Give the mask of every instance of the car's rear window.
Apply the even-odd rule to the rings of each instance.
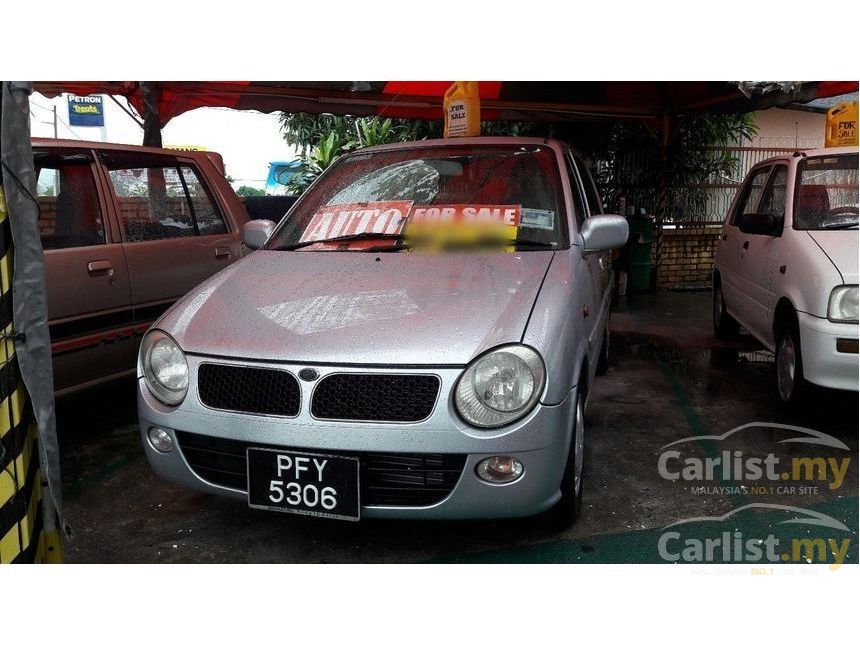
[[[794,227],[798,229],[811,230],[831,230],[858,226],[858,154],[834,154],[827,156],[818,156],[805,159],[798,164],[798,175],[794,209]]]
[[[344,235],[374,233],[390,235],[414,233],[421,225],[447,220],[461,220],[468,223],[501,223],[512,228],[517,248],[523,250],[541,250],[566,247],[566,215],[555,153],[550,147],[537,145],[451,146],[360,152],[344,158],[311,186],[267,245],[271,249],[288,247],[310,240],[319,242]],[[331,245],[319,244],[303,247],[312,250],[363,250],[369,242]]]

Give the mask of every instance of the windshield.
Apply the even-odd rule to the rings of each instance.
[[[544,146],[453,146],[358,152],[344,158],[311,186],[267,244],[267,248],[277,250],[343,251],[396,250],[421,248],[415,241],[441,235],[448,242],[457,241],[456,247],[479,246],[474,240],[483,240],[482,248],[528,250],[549,250],[567,246],[563,196],[554,150]],[[433,248],[440,251],[450,247],[436,244]]]
[[[832,230],[856,227],[858,223],[858,154],[835,154],[830,156],[808,158],[801,161],[798,167],[798,177],[794,213],[794,228],[806,230]]]

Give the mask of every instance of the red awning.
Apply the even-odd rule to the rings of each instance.
[[[512,82],[480,81],[479,88],[482,104],[482,118],[489,120],[564,121],[594,118],[657,118],[665,115],[679,116],[708,112],[744,112],[796,102],[802,102],[857,91],[858,81],[828,81],[791,83],[751,84],[740,89],[738,83],[722,81],[700,81]],[[158,97],[159,117],[162,127],[175,116],[198,107],[215,106],[271,112],[275,111],[387,116],[426,119],[442,119],[441,99],[451,81],[264,82],[238,81],[211,82],[154,81]],[[34,83],[34,90],[51,97],[66,92],[78,94],[108,94],[126,97],[142,115],[144,110],[139,81],[46,81]]]

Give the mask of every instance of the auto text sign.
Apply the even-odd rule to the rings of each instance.
[[[299,240],[301,242],[319,240],[326,240],[347,235],[356,235],[364,233],[375,233],[389,235],[395,235],[401,232],[412,206],[412,201],[391,201],[337,204],[324,206],[315,213]],[[371,240],[371,245],[378,246],[380,242]],[[357,244],[350,241],[350,248]]]
[[[69,124],[72,126],[85,127],[104,127],[104,109],[103,98],[101,95],[79,96],[70,93],[67,98]]]

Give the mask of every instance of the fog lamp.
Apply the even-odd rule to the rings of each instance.
[[[497,484],[509,483],[514,481],[521,477],[524,469],[522,463],[513,457],[499,456],[495,456],[483,460],[476,466],[476,473],[478,477],[487,482]]]
[[[168,453],[172,451],[174,446],[173,439],[167,431],[159,427],[150,427],[148,431],[148,437],[150,442],[154,449],[162,453]]]

